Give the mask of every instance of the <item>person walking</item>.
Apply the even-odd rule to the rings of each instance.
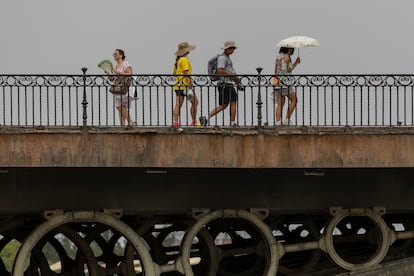
[[[124,77],[129,76],[133,74],[133,69],[131,65],[125,59],[125,52],[121,49],[116,49],[113,54],[113,57],[116,62],[116,65],[113,72],[109,72],[108,70],[103,71],[107,74],[113,74],[119,75],[118,79],[115,77],[110,77],[109,80],[117,82],[126,82],[129,80]],[[130,117],[129,110],[131,99],[127,92],[126,95],[114,95],[115,99],[115,104],[119,114],[120,122],[121,126],[125,126],[125,122],[128,122],[128,126],[134,126],[137,124]],[[122,86],[126,84],[122,83],[121,85],[121,89],[125,89]],[[129,83],[127,88],[125,88],[129,90]]]
[[[236,72],[231,61],[230,57],[234,52],[237,48],[234,41],[226,41],[223,48],[224,50],[223,54],[217,57],[217,74],[222,75],[228,75],[226,76],[220,76],[219,80],[217,85],[219,93],[219,105],[212,109],[209,113],[207,118],[204,116],[200,117],[200,122],[203,126],[207,126],[210,122],[211,118],[228,107],[230,103],[230,125],[235,126],[237,125],[235,120],[236,116],[238,96],[235,88],[234,87],[235,83],[239,91],[244,89],[241,85],[240,79],[236,76]]]
[[[175,92],[176,96],[176,100],[175,105],[173,112],[173,125],[176,129],[180,126],[179,119],[180,111],[186,97],[191,103],[190,113],[192,120],[189,126],[199,126],[200,124],[196,122],[196,115],[197,111],[198,99],[193,90],[192,81],[190,76],[192,73],[192,67],[190,62],[188,58],[189,53],[195,49],[196,45],[191,45],[187,42],[182,42],[178,44],[178,49],[175,53],[176,59],[173,70],[173,74],[176,75],[176,82],[173,88]]]
[[[299,56],[292,65],[291,58],[294,52],[294,48],[280,47],[279,54],[276,58],[275,67],[275,74],[274,78],[276,82],[274,84],[274,95],[276,99],[276,104],[277,104],[275,117],[276,120],[275,125],[282,125],[282,110],[285,103],[286,96],[288,98],[289,102],[288,108],[285,119],[283,122],[284,125],[288,125],[292,124],[290,119],[293,112],[296,106],[297,102],[296,91],[290,86],[283,86],[281,79],[285,76],[290,74],[293,70],[301,61]]]

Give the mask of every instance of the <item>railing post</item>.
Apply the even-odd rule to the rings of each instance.
[[[85,67],[81,68],[81,69],[83,73],[83,98],[82,102],[83,110],[83,117],[82,115],[83,121],[83,128],[85,128],[87,124],[87,106],[88,104],[86,96],[86,74],[87,68]]]
[[[261,73],[263,69],[264,68],[258,67],[256,70],[258,74],[258,96],[256,104],[257,104],[257,110],[258,128],[261,128],[262,126],[262,107],[263,103],[261,97]]]

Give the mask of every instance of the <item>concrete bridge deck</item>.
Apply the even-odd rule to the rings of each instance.
[[[35,128],[13,127],[0,127],[0,167],[121,167],[152,168],[405,168],[414,167],[414,127],[288,127],[250,128],[184,128],[182,132],[163,127],[137,128],[105,127],[101,128],[47,127]]]

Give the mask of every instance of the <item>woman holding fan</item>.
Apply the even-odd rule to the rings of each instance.
[[[116,107],[119,113],[120,120],[121,126],[125,126],[125,122],[128,122],[128,126],[133,126],[137,124],[131,119],[129,112],[130,102],[131,100],[127,92],[126,95],[115,95],[115,101]],[[109,75],[110,74],[114,74],[122,76],[127,76],[133,74],[133,70],[131,65],[125,60],[125,55],[124,51],[120,49],[115,49],[113,56],[116,63],[113,73],[106,69],[104,72]],[[114,77],[110,78],[110,80],[113,81]]]

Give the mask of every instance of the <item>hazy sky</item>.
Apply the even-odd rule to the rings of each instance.
[[[318,39],[320,47],[300,50],[302,63],[294,73],[300,74],[375,73],[414,73],[414,41],[412,27],[412,13],[414,6],[413,0],[296,0],[286,1],[266,0],[72,0],[1,0],[0,19],[1,40],[0,63],[0,74],[17,73],[34,73],[79,74],[81,67],[86,66],[91,74],[102,73],[96,66],[101,59],[111,59],[114,48],[124,48],[128,60],[134,67],[134,74],[171,73],[177,43],[187,41],[198,46],[190,56],[194,73],[205,74],[208,59],[220,50],[226,40],[234,40],[239,47],[232,57],[236,70],[244,74],[255,73],[255,67],[262,66],[265,74],[273,73],[275,56],[278,50],[275,46],[280,39],[295,35],[307,35]]]

